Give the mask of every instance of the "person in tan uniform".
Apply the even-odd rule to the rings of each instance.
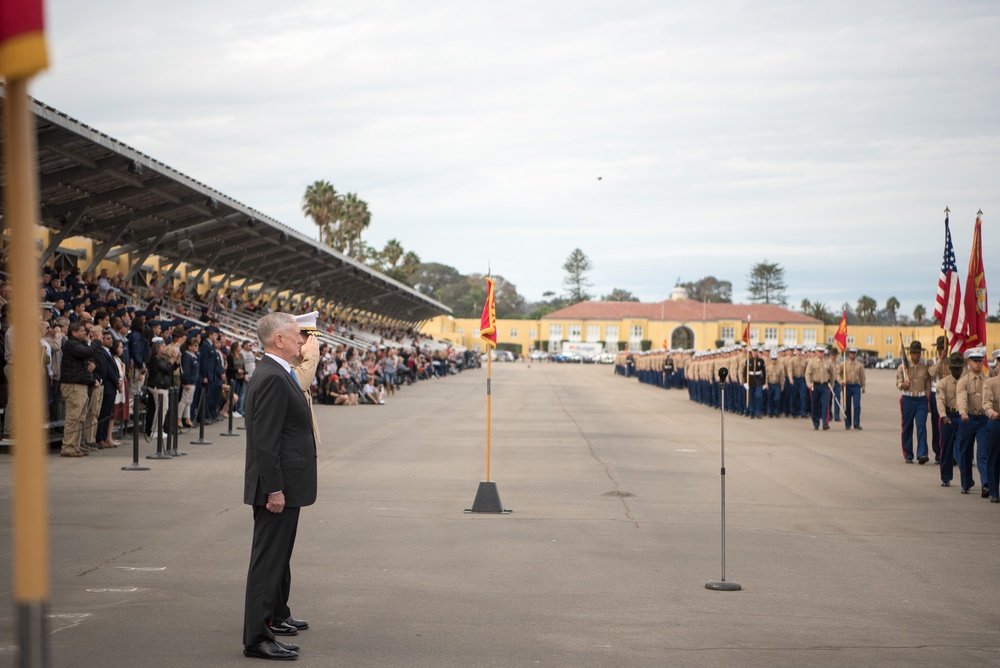
[[[847,358],[843,363],[839,372],[845,387],[845,398],[844,411],[845,429],[849,430],[853,427],[858,430],[862,429],[860,421],[861,395],[865,393],[865,386],[866,382],[864,365],[857,360],[858,349],[850,346],[847,351]]]
[[[776,351],[771,351],[765,370],[766,376],[767,412],[769,418],[781,417],[781,404],[782,390],[786,379],[785,366],[779,358],[779,353]]]
[[[790,362],[790,376],[792,385],[790,401],[790,408],[793,418],[802,417],[807,417],[809,409],[807,386],[805,379],[805,372],[808,362],[801,346],[796,346],[795,353]]]
[[[896,386],[901,392],[900,404],[902,417],[901,446],[906,463],[912,463],[914,459],[912,439],[914,427],[916,427],[917,443],[917,457],[920,464],[926,464],[928,457],[926,426],[930,396],[930,376],[928,367],[922,362],[922,346],[920,341],[913,341],[909,348],[909,361],[900,365],[896,375]]]
[[[805,372],[805,381],[812,398],[812,419],[814,430],[818,430],[822,422],[822,430],[829,430],[831,387],[834,375],[834,369],[833,362],[826,357],[826,347],[817,346],[814,351],[817,356],[810,361]]]
[[[986,498],[990,493],[986,465],[986,434],[987,420],[983,407],[982,389],[984,381],[983,362],[985,355],[985,348],[972,348],[964,352],[967,363],[967,372],[957,382],[957,407],[961,417],[961,426],[956,457],[959,466],[963,493],[967,493],[974,486],[972,472],[973,442],[977,443],[976,458],[981,484],[981,497]]]
[[[934,453],[936,463],[940,463],[940,416],[937,405],[936,396],[937,383],[949,375],[948,364],[949,355],[946,351],[947,339],[943,336],[938,336],[935,344],[937,355],[935,361],[930,365],[931,387],[930,413],[931,421],[931,439],[930,446]]]
[[[957,405],[957,384],[962,375],[965,365],[965,360],[961,353],[955,352],[949,356],[947,366],[949,374],[939,381],[937,385],[936,398],[937,409],[940,416],[941,454],[939,465],[941,477],[941,486],[948,487],[953,478],[955,454],[954,450],[956,440],[961,424],[961,417]]]
[[[320,434],[314,411],[310,387],[315,376],[319,360],[319,345],[315,334],[318,330],[316,322],[318,315],[317,310],[310,313],[294,317],[300,330],[302,362],[291,368],[304,394],[309,407],[316,446],[321,446]]]
[[[993,376],[984,381],[983,390],[983,406],[987,419],[986,436],[987,450],[986,457],[987,479],[991,503],[1000,503],[1000,376]]]

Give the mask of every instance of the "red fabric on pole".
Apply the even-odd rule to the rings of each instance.
[[[988,301],[984,266],[982,255],[981,228],[981,218],[977,216],[974,231],[973,244],[965,290],[964,304],[965,308],[966,324],[965,339],[961,351],[974,347],[986,346],[986,320],[988,309]]]
[[[845,351],[847,347],[847,328],[846,309],[845,309],[839,326],[834,338],[841,352]]]
[[[496,319],[494,287],[494,282],[492,278],[487,277],[487,296],[484,306],[481,318],[480,331],[480,336],[487,344],[490,348],[495,348],[497,344]]]
[[[47,51],[44,38],[44,13],[42,0],[0,0],[0,75],[8,79],[27,79],[48,66]]]

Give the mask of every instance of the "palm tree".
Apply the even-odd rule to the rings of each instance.
[[[394,238],[387,241],[385,246],[382,252],[382,256],[389,269],[395,269],[404,256],[404,250],[401,244],[397,239]]]
[[[896,322],[896,315],[898,310],[900,306],[898,299],[893,296],[887,299],[886,306],[886,310],[892,318],[894,325]]]
[[[877,302],[872,298],[866,295],[864,295],[858,299],[856,311],[858,317],[864,320],[870,319],[874,314],[877,308]]]
[[[809,299],[802,299],[800,306],[800,310],[804,313],[809,313],[812,307],[812,304]]]
[[[921,304],[917,304],[914,309],[913,316],[919,326],[923,320],[926,316],[926,311],[925,307]]]
[[[339,216],[340,199],[332,183],[320,180],[313,183],[306,188],[302,203],[302,212],[308,218],[312,219],[319,229],[319,240],[322,245],[332,246],[333,225]]]
[[[356,243],[360,240],[361,234],[370,224],[371,218],[367,203],[359,198],[356,193],[347,193],[342,200],[342,214],[339,228],[341,241],[346,249],[347,255],[354,257]]]
[[[822,321],[825,323],[829,323],[833,318],[832,314],[829,312],[828,307],[825,302],[811,302],[807,315]]]
[[[406,252],[401,261],[401,268],[404,274],[409,277],[413,275],[421,265],[421,260],[417,254],[412,251]]]

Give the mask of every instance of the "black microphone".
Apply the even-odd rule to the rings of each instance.
[[[721,382],[725,382],[729,372],[728,368],[724,367],[719,369],[718,375]]]

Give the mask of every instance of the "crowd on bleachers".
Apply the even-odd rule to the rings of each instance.
[[[148,286],[129,284],[121,273],[112,275],[105,269],[89,275],[76,268],[59,270],[47,265],[42,269],[40,343],[43,353],[43,373],[47,379],[50,430],[63,426],[63,455],[80,457],[98,449],[117,447],[114,425],[123,426],[130,420],[132,397],[140,395],[145,418],[144,431],[150,436],[170,388],[179,388],[178,428],[190,427],[201,418],[208,424],[232,416],[241,417],[247,384],[261,353],[255,332],[256,320],[267,311],[285,309],[301,314],[314,308],[307,299],[291,306],[251,298],[241,289],[202,293],[181,282],[162,281],[154,271],[148,278]],[[478,356],[420,335],[417,330],[366,322],[358,318],[342,319],[319,313],[317,333],[321,355],[311,390],[316,403],[336,405],[381,404],[398,389],[424,379],[439,379],[478,364]],[[0,378],[0,406],[5,406],[3,438],[9,440],[14,392],[10,391],[12,343],[15,333],[6,310],[12,294],[10,284],[0,279],[0,342],[4,372]],[[63,378],[68,367],[70,379]]]

